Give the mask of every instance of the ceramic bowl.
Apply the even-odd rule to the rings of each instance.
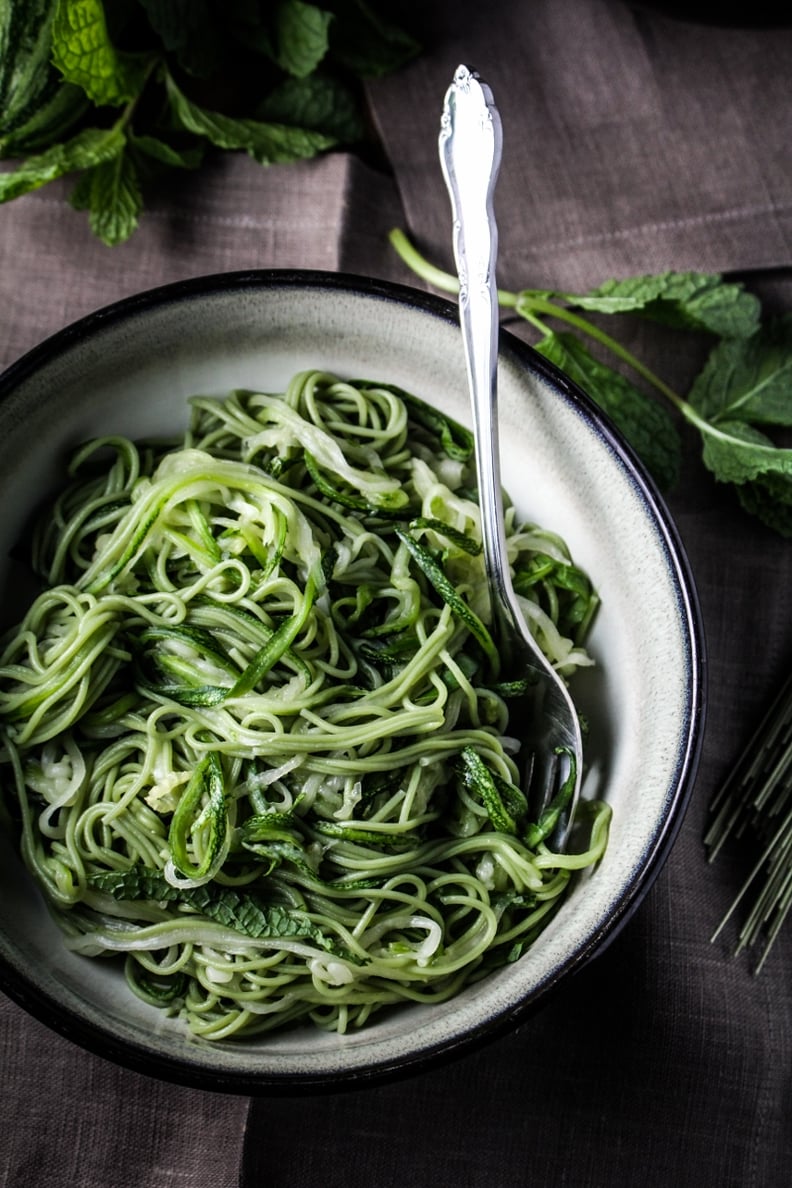
[[[0,837],[0,988],[41,1020],[85,1047],[145,1073],[215,1090],[263,1093],[361,1085],[417,1070],[501,1032],[598,952],[642,900],[668,854],[684,813],[697,763],[704,704],[704,662],[697,604],[688,566],[669,515],[643,470],[613,428],[583,393],[527,346],[504,332],[499,365],[501,444],[504,483],[523,515],[560,533],[598,588],[602,604],[589,645],[597,664],[575,694],[591,724],[590,777],[614,809],[609,846],[601,864],[576,882],[561,909],[527,955],[442,1005],[405,1007],[380,1017],[358,1033],[341,1037],[305,1027],[252,1039],[208,1043],[189,1038],[180,1023],[131,995],[116,964],[69,954],[20,860],[7,826]],[[65,329],[22,358],[0,378],[0,557],[4,618],[8,618],[12,563],[6,560],[43,490],[62,482],[62,459],[70,446],[94,434],[116,432],[136,437],[181,429],[186,421],[186,399],[195,392],[221,394],[239,386],[277,390],[300,368],[319,367],[350,377],[378,378],[400,385],[469,424],[462,345],[455,305],[411,289],[329,273],[248,272],[178,283],[122,301]]]

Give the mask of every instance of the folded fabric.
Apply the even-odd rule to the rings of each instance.
[[[499,278],[503,287],[590,287],[612,277],[678,268],[717,272],[792,265],[792,171],[789,166],[789,63],[792,59],[792,30],[720,28],[668,19],[618,0],[511,0],[480,5],[439,0],[430,6],[411,3],[403,11],[426,41],[426,53],[400,74],[369,84],[369,95],[377,127],[396,172],[410,231],[437,263],[451,264],[447,203],[438,200],[437,132],[444,90],[460,61],[478,70],[493,89],[503,123],[504,155],[496,196],[501,248]]]
[[[186,277],[251,268],[273,268],[365,271],[389,252],[385,235],[391,222],[402,218],[393,180],[364,165],[355,155],[339,152],[321,158],[265,169],[244,154],[219,153],[208,157],[198,174],[168,178],[167,186],[147,196],[147,205],[132,239],[119,246],[108,248],[91,233],[85,213],[73,210],[68,201],[74,180],[65,178],[0,207],[0,365],[5,366],[43,338],[86,313],[132,293]]]

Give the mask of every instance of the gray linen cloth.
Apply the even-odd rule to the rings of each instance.
[[[643,1184],[769,1186],[788,1184],[792,1153],[792,940],[787,929],[759,980],[709,936],[740,885],[746,866],[739,852],[707,867],[701,841],[709,800],[792,658],[790,546],[754,524],[703,473],[692,441],[680,486],[669,498],[698,586],[710,649],[710,709],[699,780],[676,847],[644,906],[610,948],[515,1032],[443,1069],[396,1084],[332,1097],[247,1100],[168,1085],[114,1066],[54,1035],[6,999],[0,999],[0,1185],[222,1188],[239,1183],[321,1185],[598,1185]],[[612,276],[674,268],[751,271],[792,268],[792,178],[787,143],[792,32],[703,28],[634,11],[619,0],[438,0],[432,5],[410,2],[398,7],[427,46],[422,58],[395,77],[369,85],[369,101],[394,177],[341,152],[306,164],[263,170],[245,157],[216,157],[199,173],[155,195],[133,240],[114,250],[99,245],[67,202],[65,181],[0,208],[0,364],[9,363],[48,334],[82,314],[138,290],[191,275],[248,267],[304,267],[359,272],[417,284],[386,244],[388,227],[401,224],[436,262],[451,266],[448,206],[437,165],[436,140],[441,97],[460,60],[478,68],[495,89],[504,124],[505,155],[498,195],[503,286],[584,287]],[[698,359],[663,337],[641,331],[633,342],[681,390]],[[782,272],[757,282],[779,308],[792,308],[792,287]]]
[[[494,89],[504,131],[504,154],[496,197],[500,237],[499,282],[505,287],[587,287],[615,275],[689,268],[711,271],[775,268],[792,261],[792,205],[789,136],[789,80],[792,63],[792,31],[721,29],[653,17],[618,0],[497,0],[488,4],[459,4],[445,0],[419,5],[412,0],[405,7],[425,35],[430,51],[405,70],[370,87],[374,111],[390,160],[397,165],[397,180],[411,230],[441,264],[452,265],[446,207],[438,190],[436,145],[439,102],[460,61],[479,71]]]

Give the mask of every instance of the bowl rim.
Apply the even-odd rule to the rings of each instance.
[[[465,1036],[368,1068],[357,1068],[351,1076],[320,1073],[224,1072],[172,1055],[144,1048],[77,1014],[23,974],[0,953],[0,991],[38,1021],[84,1049],[127,1068],[183,1086],[226,1093],[247,1094],[337,1092],[344,1089],[358,1089],[399,1079],[466,1055],[503,1035],[543,1005],[552,987],[606,949],[639,908],[669,856],[689,806],[702,749],[707,703],[707,654],[701,609],[687,553],[676,525],[651,475],[610,419],[578,385],[532,347],[502,326],[500,349],[560,390],[621,460],[648,511],[678,586],[679,616],[686,629],[689,691],[674,789],[662,823],[639,871],[621,893],[615,911],[526,999],[485,1020]],[[135,292],[86,314],[41,340],[0,373],[0,403],[41,367],[97,332],[163,307],[196,299],[254,290],[307,289],[364,296],[403,305],[459,326],[458,306],[450,300],[401,283],[349,273],[304,269],[247,269],[189,277]]]

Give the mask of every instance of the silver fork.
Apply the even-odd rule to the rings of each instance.
[[[540,823],[548,845],[558,851],[565,849],[580,788],[582,768],[582,744],[579,718],[565,685],[541,651],[528,628],[513,591],[506,551],[500,475],[497,412],[498,306],[495,274],[497,231],[493,208],[493,195],[501,158],[502,124],[489,87],[468,67],[460,64],[445,97],[439,141],[441,163],[452,206],[454,252],[459,280],[459,307],[473,417],[484,560],[490,595],[493,630],[501,659],[500,680],[528,680],[528,692],[510,703],[510,732],[520,717],[520,759],[531,821]]]

